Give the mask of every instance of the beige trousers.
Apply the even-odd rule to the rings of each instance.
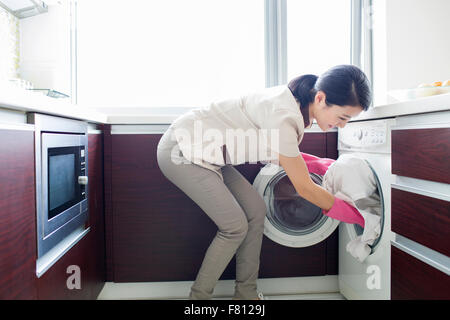
[[[175,164],[172,157],[182,157],[176,142],[170,140],[170,128],[159,141],[157,156],[158,165],[165,176],[195,202],[212,220],[218,226],[218,231],[207,251],[190,293],[190,299],[211,299],[215,285],[232,258],[236,253],[236,277],[234,298],[241,299],[254,299],[258,298],[256,281],[258,276],[261,247],[266,209],[264,201],[255,188],[231,165],[226,165],[221,168],[224,181],[213,171],[191,163]]]

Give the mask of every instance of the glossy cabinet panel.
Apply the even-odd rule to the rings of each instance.
[[[0,299],[37,299],[37,293],[35,285],[36,239],[35,196],[34,149],[34,131],[4,130],[0,129]]]
[[[405,252],[395,247],[391,246],[391,265],[392,269],[391,280],[391,298],[394,300],[407,300],[440,299],[450,300],[450,277],[446,274],[428,265]]]
[[[392,227],[392,231],[408,238],[443,254],[450,256],[450,249],[448,241],[444,241],[450,234],[450,202],[392,188],[391,194]]]
[[[392,173],[402,176],[445,183],[450,183],[450,128],[434,128],[432,129],[419,129],[397,130],[392,130]]]

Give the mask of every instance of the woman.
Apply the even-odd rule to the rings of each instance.
[[[258,276],[260,255],[266,206],[262,198],[253,187],[233,166],[245,162],[268,161],[282,166],[299,195],[323,209],[325,214],[337,211],[346,204],[312,181],[298,147],[302,139],[305,128],[311,126],[314,119],[324,132],[334,127],[344,127],[349,120],[368,108],[371,102],[370,86],[367,78],[361,70],[351,65],[340,65],[330,69],[319,77],[312,75],[304,75],[294,79],[288,85],[271,88],[241,98],[212,103],[209,107],[193,110],[175,120],[160,140],[157,155],[159,167],[165,176],[192,199],[217,225],[218,231],[207,251],[190,293],[190,299],[210,299],[218,280],[231,259],[236,253],[236,266],[235,299],[258,299],[256,281]]]

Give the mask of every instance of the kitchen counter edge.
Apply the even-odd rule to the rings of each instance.
[[[80,120],[98,124],[125,125],[166,124],[171,124],[178,116],[194,108],[161,108],[149,107],[97,108],[75,105],[42,96],[32,101],[30,98],[21,98],[17,99],[0,97],[0,122],[5,123],[12,119],[12,123],[23,117],[25,120],[27,112],[34,112]],[[363,113],[350,121],[361,121],[407,115],[450,110],[450,94],[443,94],[409,101],[395,103],[376,106]]]

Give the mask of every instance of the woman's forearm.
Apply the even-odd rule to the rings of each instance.
[[[312,184],[306,188],[301,188],[301,190],[297,190],[300,196],[319,207],[327,211],[330,210],[333,205],[335,200],[334,196],[322,187],[312,182]]]
[[[312,181],[306,163],[302,156],[294,157],[288,157],[281,155],[279,155],[280,164],[284,169],[295,189],[299,195],[319,207],[328,211],[333,205],[335,200],[333,195],[323,188]]]

